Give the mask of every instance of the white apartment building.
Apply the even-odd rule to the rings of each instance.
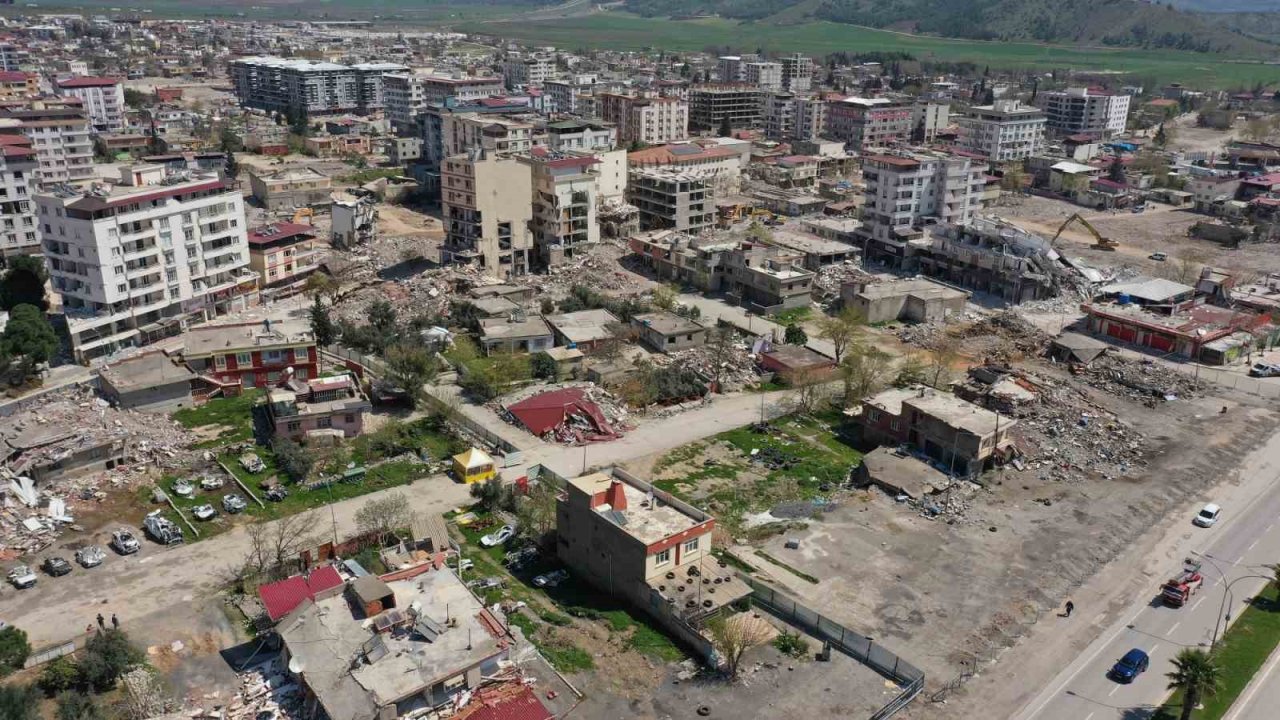
[[[1047,120],[1044,113],[1038,108],[1023,105],[1017,100],[999,100],[990,106],[976,106],[969,109],[967,115],[958,119],[960,131],[958,145],[961,149],[981,155],[991,161],[997,163],[1020,161],[1044,151],[1044,133]]]
[[[464,154],[476,149],[502,153],[523,153],[546,144],[547,139],[546,128],[537,116],[502,116],[476,113],[443,114],[441,121],[443,156],[448,156]]]
[[[54,87],[59,95],[79,98],[95,132],[102,133],[111,133],[122,132],[125,127],[125,107],[123,85],[119,78],[101,77],[71,77],[54,81]]]
[[[465,104],[473,101],[494,96],[503,93],[502,79],[497,77],[455,77],[416,73],[390,73],[383,76],[383,103],[386,116],[398,133],[405,135],[418,134],[416,119],[429,105],[441,105],[451,98]]]
[[[546,146],[553,151],[580,151],[609,150],[615,147],[617,139],[616,128],[596,122],[569,119],[546,124]]]
[[[743,68],[744,82],[755,85],[765,90],[772,91],[780,91],[783,87],[783,68],[780,63],[774,62],[761,61],[744,64]]]
[[[545,267],[551,267],[572,259],[599,242],[600,232],[597,217],[598,187],[595,167],[600,161],[589,155],[554,153],[535,153],[521,159],[531,170],[533,215],[532,222],[533,239],[539,264]]]
[[[31,200],[30,189],[34,179],[37,166],[37,158],[30,139],[20,133],[16,127],[0,128],[0,257],[40,253],[40,247],[35,208]]]
[[[1086,88],[1070,88],[1064,91],[1047,91],[1039,93],[1038,100],[1046,113],[1048,129],[1060,135],[1088,134],[1104,140],[1125,131],[1131,98],[1128,94],[1112,94]]]
[[[580,75],[572,78],[548,80],[543,83],[542,89],[548,103],[550,112],[569,114],[590,117],[591,113],[588,107],[590,103],[590,98],[598,83],[598,78],[593,75]]]
[[[0,71],[11,72],[16,72],[20,70],[20,64],[23,53],[13,44],[9,42],[0,42]]]
[[[276,57],[247,57],[235,60],[230,64],[229,72],[241,105],[286,114],[318,115],[351,112],[367,113],[382,109],[384,102],[384,75],[408,71],[406,66],[395,63],[366,63],[349,66],[335,63]]]
[[[689,106],[686,101],[672,97],[643,97],[610,93],[603,93],[598,96],[597,108],[602,119],[617,126],[618,143],[628,144],[638,142],[648,145],[657,145],[684,139],[688,136]]]
[[[766,95],[762,109],[762,122],[766,138],[773,140],[784,140],[792,137],[795,131],[796,122],[796,96],[788,92],[775,92]]]
[[[524,56],[516,54],[506,60],[503,65],[503,74],[507,87],[512,89],[534,85],[540,85],[556,75],[556,65],[553,58],[545,55],[539,54]]]
[[[828,124],[827,112],[829,104],[819,96],[798,96],[793,100],[794,112],[794,122],[793,137],[800,140],[813,141],[823,137]]]
[[[531,171],[528,165],[515,158],[479,151],[473,154],[448,156],[441,164],[441,197],[445,231],[445,242],[441,249],[442,262],[475,265],[486,274],[503,279],[529,274],[531,251],[534,247],[531,226],[533,215]]]
[[[54,291],[61,296],[77,361],[84,362],[179,333],[186,321],[207,319],[246,307],[257,300],[258,274],[249,269],[249,250],[242,195],[214,176],[168,175],[163,165],[122,167],[120,185],[96,187],[86,194],[64,186],[53,192],[35,195],[44,251]]]
[[[862,213],[863,224],[856,233],[864,243],[867,258],[900,267],[909,254],[908,244],[916,236],[922,235],[919,229],[928,219],[947,224],[969,224],[979,206],[984,188],[984,168],[966,157],[927,150],[916,150],[865,156],[863,166],[865,195]]]
[[[30,101],[24,107],[0,111],[0,123],[18,129],[31,140],[38,165],[34,182],[37,187],[48,187],[53,184],[84,182],[94,177],[93,164],[94,155],[89,122],[81,108],[81,100],[74,98],[60,99],[46,99]]]
[[[782,69],[782,85],[785,90],[795,93],[803,93],[811,90],[814,69],[812,59],[799,53],[779,59]]]
[[[722,56],[718,58],[717,71],[719,81],[723,83],[731,83],[744,82],[746,78],[745,64],[760,61],[759,55],[753,54],[739,55]]]

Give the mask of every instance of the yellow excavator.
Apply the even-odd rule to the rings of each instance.
[[[1119,243],[1109,238],[1103,237],[1096,228],[1078,213],[1073,213],[1059,228],[1050,243],[1051,248],[1055,245],[1057,241],[1064,231],[1074,222],[1078,222],[1095,238],[1094,249],[1108,251],[1114,251],[1118,249]]]
[[[314,225],[314,211],[310,208],[303,207],[297,210],[292,218],[291,222],[295,224],[300,224],[303,219],[306,219],[308,224]]]

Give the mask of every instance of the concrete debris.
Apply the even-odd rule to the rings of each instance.
[[[842,285],[848,282],[856,281],[868,284],[873,284],[881,282],[881,278],[864,271],[858,263],[851,261],[829,265],[821,267],[816,273],[812,283],[812,294],[814,299],[826,306],[830,306],[840,299]]]
[[[1087,367],[1078,369],[1077,374],[1089,385],[1110,394],[1125,396],[1138,401],[1153,403],[1180,398],[1185,399],[1197,397],[1205,391],[1205,385],[1192,376],[1183,373],[1150,359],[1133,359],[1113,353],[1105,353]]]
[[[548,442],[572,445],[617,439],[629,428],[626,405],[607,391],[590,382],[570,382],[525,388],[490,403],[491,407],[508,423],[537,434]]]
[[[303,704],[304,697],[301,686],[291,679],[281,658],[278,656],[269,661],[255,666],[240,674],[241,688],[225,708],[225,719],[230,720],[252,720],[265,717],[274,720],[300,720],[305,716]]]
[[[750,353],[750,344],[734,341],[722,349],[711,345],[699,346],[661,356],[655,356],[654,363],[661,365],[674,365],[692,370],[708,383],[719,379],[721,393],[737,392],[756,384],[760,377],[755,361]]]
[[[147,718],[157,717],[176,710],[176,703],[168,696],[156,675],[147,668],[140,667],[130,671],[120,677],[129,711],[128,717]]]

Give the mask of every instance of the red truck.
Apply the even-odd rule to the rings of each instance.
[[[1188,557],[1184,562],[1181,570],[1162,585],[1161,594],[1164,604],[1173,607],[1182,607],[1203,584],[1203,577],[1201,573],[1201,564]]]

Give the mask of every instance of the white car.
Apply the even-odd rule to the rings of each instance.
[[[1222,509],[1216,504],[1211,503],[1204,506],[1193,520],[1194,524],[1200,527],[1207,528],[1212,527],[1218,520]]]
[[[493,533],[483,536],[480,540],[483,547],[492,547],[504,544],[515,535],[515,527],[509,524],[503,526]]]
[[[80,549],[76,553],[76,561],[85,568],[91,568],[102,564],[106,557],[105,551],[100,547],[96,545],[91,545]]]
[[[202,478],[201,483],[201,489],[208,491],[220,489],[224,486],[225,482],[224,478],[216,475],[207,475]]]
[[[188,480],[177,480],[172,487],[174,494],[180,497],[189,498],[193,496],[194,492],[194,487]]]
[[[193,516],[200,520],[210,520],[217,516],[217,510],[210,504],[203,504],[192,509]]]
[[[38,578],[34,572],[27,566],[23,565],[19,565],[11,569],[7,575],[9,582],[19,589],[25,589],[34,586],[37,582]]]

